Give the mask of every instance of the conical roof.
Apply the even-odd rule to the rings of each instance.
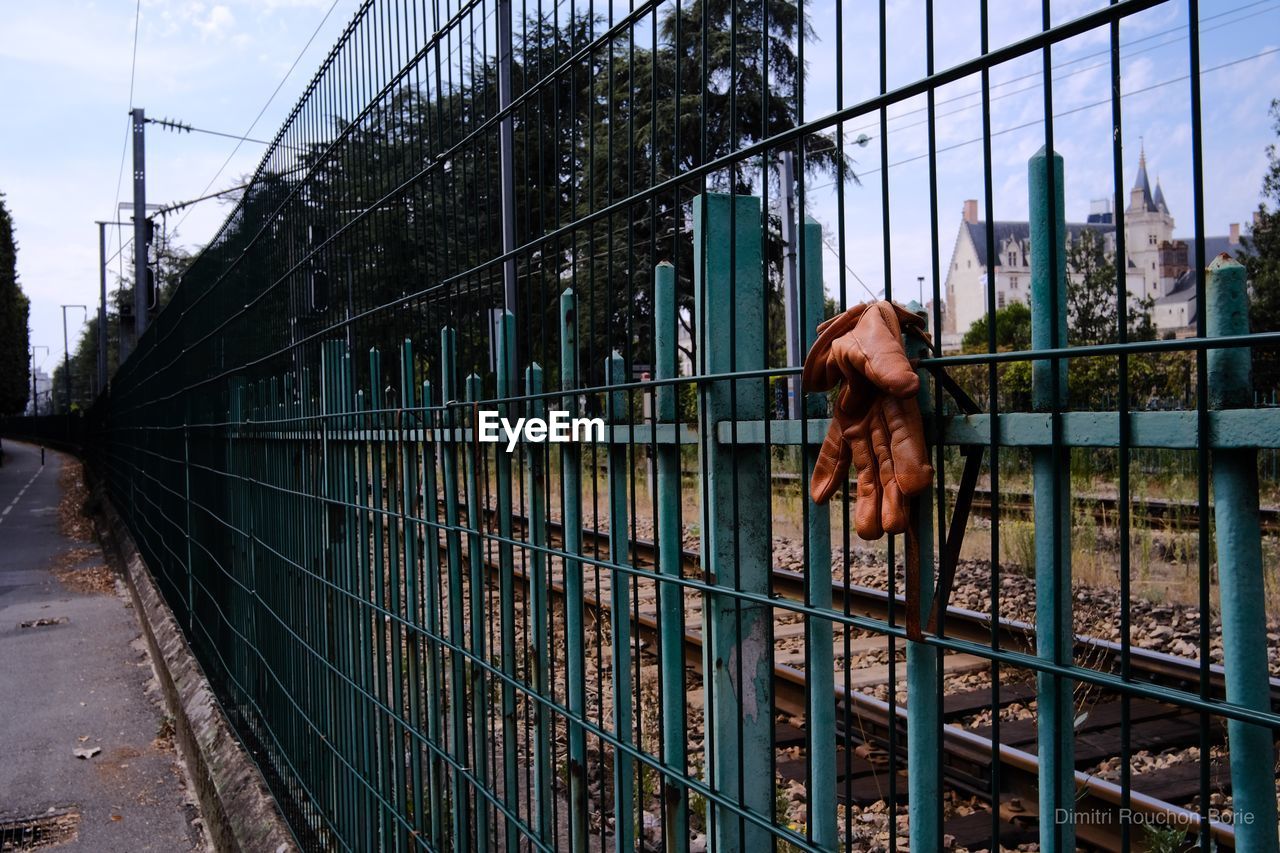
[[[1134,191],[1141,190],[1143,210],[1150,212],[1158,212],[1158,208],[1153,198],[1145,162],[1145,151],[1144,146],[1140,151],[1140,156],[1138,172],[1133,189]]]
[[[1154,196],[1154,203],[1155,207],[1159,212],[1167,215],[1169,212],[1159,179],[1157,178]]]

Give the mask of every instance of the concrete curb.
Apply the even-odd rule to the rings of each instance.
[[[207,832],[216,850],[252,853],[288,853],[299,849],[258,768],[231,729],[200,666],[191,651],[171,611],[159,593],[126,526],[97,483],[92,491],[100,509],[94,518],[106,557],[124,578],[159,677],[168,711],[174,720],[175,739],[193,780]]]

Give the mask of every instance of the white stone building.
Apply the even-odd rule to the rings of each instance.
[[[1152,319],[1161,334],[1186,335],[1196,322],[1195,277],[1189,268],[1189,240],[1173,237],[1175,223],[1158,182],[1152,192],[1143,152],[1140,156],[1137,178],[1124,213],[1127,289],[1134,299],[1148,296],[1154,300]],[[1030,233],[1027,221],[997,221],[993,223],[995,259],[988,259],[987,221],[978,219],[977,200],[966,200],[944,287],[946,305],[942,342],[944,349],[957,349],[965,332],[987,312],[987,276],[994,273],[997,309],[1013,301],[1030,303]],[[1094,201],[1086,221],[1067,224],[1068,241],[1073,244],[1087,228],[1103,237],[1105,252],[1114,257],[1116,243],[1114,218],[1109,200]],[[1223,252],[1234,254],[1239,250],[1239,224],[1232,223],[1229,236],[1205,238],[1206,262]]]

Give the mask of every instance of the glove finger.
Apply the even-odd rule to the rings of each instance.
[[[884,397],[881,403],[891,451],[893,458],[896,483],[905,496],[913,496],[924,490],[932,481],[933,469],[930,464],[924,436],[923,422],[918,403],[914,397],[904,399]]]
[[[852,330],[864,312],[866,306],[859,304],[836,316],[825,321],[818,326],[818,336],[806,357],[802,372],[802,390],[806,392],[815,392],[831,389],[840,379],[842,374],[837,365],[831,362],[831,345]]]
[[[865,540],[877,540],[883,536],[883,529],[880,516],[881,490],[876,461],[872,448],[869,424],[875,415],[874,409],[855,422],[844,432],[857,473],[856,502],[854,509],[854,523],[857,534]]]
[[[926,325],[926,319],[920,315],[912,312],[895,302],[889,302],[901,326],[905,328],[909,326],[913,327],[922,328]]]
[[[831,357],[847,377],[859,373],[865,376],[881,389],[895,396],[902,397],[917,394],[919,387],[919,378],[907,359],[901,340],[901,328],[889,303],[881,302],[873,304],[873,309],[864,312],[850,334],[842,337],[833,343]]]
[[[892,303],[885,301],[879,301],[870,323],[860,322],[859,327],[855,327],[855,336],[862,340],[860,333],[864,327],[870,336],[864,343],[869,346],[867,376],[881,388],[896,397],[913,396],[919,391],[919,377],[907,358],[902,339],[902,329]]]
[[[850,451],[842,433],[848,422],[838,413],[832,419],[820,451],[810,482],[810,498],[816,504],[821,505],[826,504],[846,480],[850,463]]]
[[[877,458],[879,482],[882,496],[879,508],[881,525],[887,533],[896,534],[905,532],[909,521],[905,500],[895,475],[895,463],[891,445],[891,435],[885,419],[884,402],[891,398],[882,398],[881,402],[874,407],[870,422],[871,426],[872,446]]]

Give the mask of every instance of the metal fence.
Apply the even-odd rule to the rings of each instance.
[[[984,114],[973,164],[989,218],[1004,202],[993,185],[992,72],[1027,57],[1040,64],[1043,150],[1055,150],[1053,48],[1076,36],[1101,36],[1111,86],[1113,193],[1125,193],[1120,28],[1156,0],[1112,1],[1067,20],[1049,5],[1025,37],[993,42],[987,2],[978,3],[978,43],[944,69],[935,64],[934,6],[926,2],[922,76],[890,84],[885,3],[812,9],[797,0],[653,0],[625,4],[366,1],[275,138],[244,196],[89,415],[89,455],[305,849],[850,850],[1040,843],[1040,849],[1174,849],[1157,843],[1276,851],[1275,699],[1264,605],[1276,587],[1260,549],[1275,536],[1274,513],[1260,512],[1256,449],[1280,444],[1280,409],[1250,409],[1249,348],[1276,345],[1277,332],[1249,335],[1242,268],[1204,255],[1198,3],[1187,2],[1194,243],[1190,264],[1200,310],[1191,337],[1154,341],[1131,335],[1126,277],[1112,272],[1115,341],[1082,345],[1068,330],[1064,161],[1040,152],[1027,164],[1032,316],[1030,347],[997,352],[995,275],[983,294],[990,336],[980,351],[949,355],[915,342],[937,480],[912,506],[928,612],[936,566],[965,556],[971,595],[919,642],[906,640],[902,542],[857,543],[846,489],[830,508],[811,505],[803,490],[828,421],[822,394],[791,410],[785,395],[818,320],[856,301],[847,192],[879,193],[885,297],[919,296],[889,275],[904,253],[926,258],[930,328],[945,329],[934,136],[940,88],[970,80]],[[1134,642],[1142,541],[1153,530],[1180,531],[1199,627],[1185,655],[1155,652]],[[859,175],[853,155],[872,142],[888,165],[890,110],[924,96],[929,244],[893,235],[889,169]],[[506,448],[477,441],[480,408],[520,417],[559,409],[608,421],[598,440]],[[1140,361],[1186,365],[1194,403],[1181,411],[1145,411],[1130,375]],[[1107,529],[1111,597],[1089,605],[1071,585],[1084,516]],[[1132,460],[1160,451],[1193,460],[1193,495],[1161,508]],[[980,460],[988,524],[953,525],[955,487],[968,460]],[[1077,510],[1072,460],[1099,453],[1113,494]],[[1076,364],[1102,365],[1112,410],[1074,400]],[[1178,747],[1186,761],[1155,776],[1135,771],[1135,755]],[[835,75],[835,100],[814,114],[804,90],[818,74]],[[984,407],[964,415],[939,377],[943,368]],[[817,29],[838,33],[830,67],[811,67]],[[851,15],[866,16],[879,44],[841,40]],[[842,90],[854,64],[879,82],[854,99]],[[1029,399],[1009,393],[1017,366],[1030,371]],[[823,183],[833,200],[831,221],[812,218]],[[1123,209],[1116,209],[1114,257],[1125,257]]]

